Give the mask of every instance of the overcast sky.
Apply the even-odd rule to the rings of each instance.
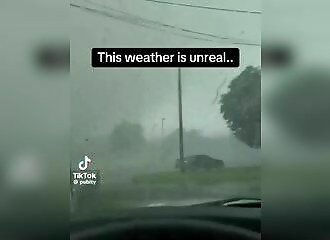
[[[177,88],[177,69],[91,69],[90,64],[90,48],[95,47],[226,47],[237,46],[241,48],[241,67],[237,69],[182,69],[183,93],[183,112],[184,128],[189,129],[198,129],[207,136],[227,135],[229,132],[219,112],[219,107],[214,101],[218,86],[223,85],[221,92],[226,91],[226,86],[231,79],[238,74],[248,65],[260,65],[260,47],[231,45],[232,41],[222,40],[216,40],[208,41],[193,38],[199,35],[183,33],[176,29],[171,29],[154,24],[146,26],[138,26],[146,19],[196,31],[253,42],[260,43],[261,27],[261,15],[233,13],[175,6],[153,3],[142,0],[113,0],[109,1],[101,0],[74,0],[73,3],[104,11],[110,14],[110,17],[77,8],[71,7],[70,13],[71,19],[71,42],[72,66],[71,70],[72,84],[71,104],[73,133],[75,137],[81,138],[87,135],[103,134],[110,132],[114,125],[122,120],[126,120],[142,123],[147,137],[158,137],[161,132],[161,118],[166,118],[164,125],[166,134],[178,127]],[[202,5],[225,8],[261,11],[260,1],[221,1],[216,0],[206,2]],[[132,16],[144,18],[136,20],[129,22]],[[200,5],[202,1],[189,1],[193,4]],[[226,85],[222,84],[227,81]]]
[[[144,27],[140,26],[143,22],[133,19],[132,15],[191,30],[249,41],[259,42],[261,33],[261,16],[163,5],[139,0],[95,0],[91,3],[84,0],[71,0],[75,3],[106,11],[113,17],[106,17],[72,7],[69,9],[67,1],[39,0],[22,1],[18,0],[3,0],[0,11],[0,21],[2,37],[0,46],[2,54],[0,69],[1,76],[0,87],[0,127],[2,134],[1,143],[9,142],[10,137],[15,144],[22,139],[31,140],[31,136],[40,135],[40,141],[44,141],[44,136],[51,138],[56,134],[66,136],[72,131],[76,139],[82,139],[91,135],[109,134],[115,124],[124,119],[142,123],[148,137],[157,137],[160,133],[161,118],[165,117],[165,134],[178,127],[177,90],[177,71],[173,69],[109,69],[95,70],[90,67],[90,48],[95,47],[216,47],[229,46],[230,41],[209,41],[193,39],[194,34],[184,34],[175,28],[171,29],[150,24]],[[328,15],[328,1],[320,0],[325,6],[311,2],[278,0],[264,1],[261,9],[261,0],[216,0],[202,1],[174,0],[172,1],[226,8],[263,11],[262,22],[263,41],[269,39],[281,39],[290,43],[295,51],[298,46],[296,61],[304,60],[328,64],[329,55],[323,53],[329,51],[329,34],[324,17]],[[237,75],[248,65],[260,65],[260,48],[240,46],[242,67],[238,69],[183,69],[182,75],[183,81],[184,127],[190,129],[199,129],[207,135],[222,135],[230,133],[219,113],[219,106],[213,103],[218,86]],[[34,48],[45,42],[61,42],[67,39],[70,32],[72,55],[71,78],[60,74],[50,74],[39,70],[32,59]],[[277,74],[271,78],[263,71],[263,97],[272,91],[278,80]],[[263,114],[263,142],[267,122]],[[100,4],[109,5],[107,9],[100,7]],[[227,91],[224,85],[222,92]]]

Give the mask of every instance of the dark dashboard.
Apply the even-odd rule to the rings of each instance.
[[[141,208],[129,210],[117,210],[112,212],[111,216],[105,219],[94,221],[75,222],[71,224],[71,239],[109,239],[128,240],[132,239],[143,240],[156,239],[158,240],[165,239],[169,240],[174,239],[186,239],[190,238],[197,239],[261,239],[261,207],[251,207],[251,204],[246,207],[243,205],[236,206],[198,206],[200,205],[185,207],[157,207]]]

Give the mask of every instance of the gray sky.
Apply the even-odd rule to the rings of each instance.
[[[87,135],[105,134],[112,130],[114,125],[122,120],[127,120],[139,122],[144,126],[147,137],[158,137],[161,132],[161,118],[165,118],[165,133],[172,131],[178,127],[177,89],[177,69],[91,69],[90,64],[90,48],[95,47],[232,47],[231,41],[223,40],[208,41],[192,39],[193,34],[185,34],[183,38],[182,32],[159,26],[151,25],[152,29],[135,25],[142,22],[135,20],[133,24],[117,19],[123,17],[122,12],[179,27],[212,34],[260,43],[261,27],[261,16],[257,15],[234,13],[164,5],[152,3],[141,0],[104,1],[100,0],[74,0],[73,3],[107,11],[111,14],[111,18],[72,7],[70,11],[71,21],[71,40],[72,62],[71,75],[72,79],[71,98],[72,125],[74,137],[81,138]],[[260,47],[241,46],[241,67],[237,69],[182,69],[183,93],[183,109],[184,127],[188,129],[199,129],[207,136],[227,135],[229,132],[219,112],[219,106],[213,103],[217,89],[224,81],[229,80],[238,74],[248,65],[260,65]],[[206,1],[203,5],[225,8],[252,10],[261,10],[260,1],[215,1]],[[191,1],[192,4],[201,5],[201,1]],[[220,91],[226,91],[226,85]],[[107,5],[104,9],[100,4]]]

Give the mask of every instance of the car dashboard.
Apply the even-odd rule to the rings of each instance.
[[[133,239],[144,240],[155,239],[159,240],[164,239],[170,240],[186,238],[201,239],[261,239],[261,204],[247,202],[231,201],[231,205],[227,202],[222,202],[221,206],[215,206],[215,204],[207,205],[196,205],[184,207],[158,207],[140,208],[128,210],[117,210],[112,212],[111,216],[105,219],[93,221],[75,222],[71,224],[71,239],[109,239],[128,240]]]

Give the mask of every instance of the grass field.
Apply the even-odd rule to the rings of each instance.
[[[137,184],[177,184],[184,183],[201,184],[201,185],[205,184],[209,185],[230,182],[260,181],[261,175],[260,177],[261,171],[260,167],[241,167],[239,168],[228,168],[206,171],[186,172],[184,174],[178,171],[168,172],[163,172],[152,174],[144,175],[140,175],[133,178],[133,182]]]
[[[170,201],[174,202],[182,200],[215,199],[219,199],[228,198],[236,196],[252,196],[259,195],[261,176],[261,171],[260,167],[242,167],[238,168],[228,168],[216,170],[189,172],[183,173],[176,171],[162,172],[151,174],[138,175],[132,178],[130,182],[115,184],[105,184],[98,192],[88,193],[81,200],[79,209],[76,214],[71,215],[72,218],[89,218],[103,215],[106,216],[114,209],[121,208],[132,208],[142,206],[152,202],[165,201]]]

